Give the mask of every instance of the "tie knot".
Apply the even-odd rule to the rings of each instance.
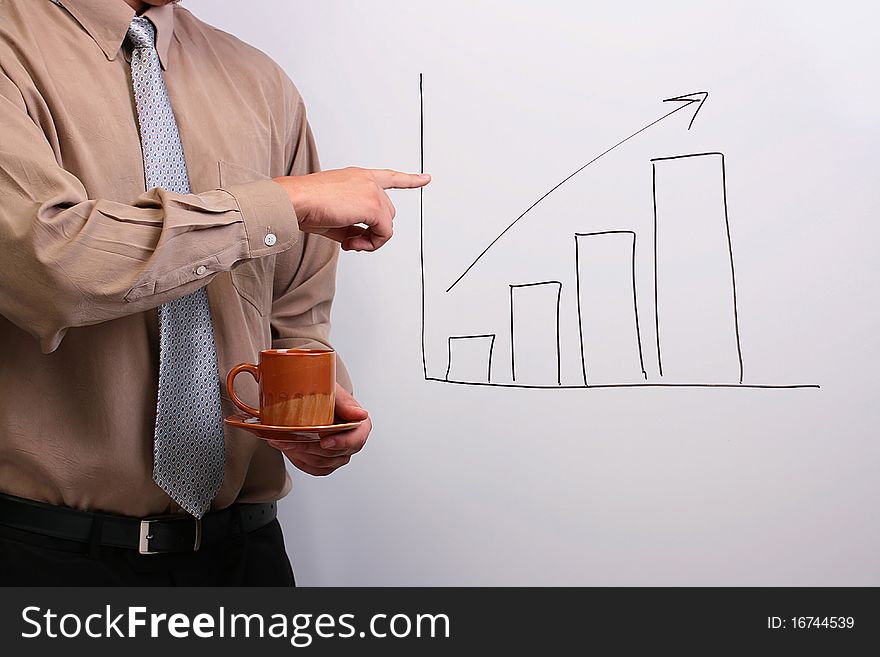
[[[139,16],[135,16],[132,20],[127,32],[127,39],[133,48],[155,48],[156,31],[154,25],[146,18]]]

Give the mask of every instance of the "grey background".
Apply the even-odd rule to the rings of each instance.
[[[833,13],[817,2],[736,3],[676,2],[604,6],[596,3],[272,1],[187,0],[194,13],[269,53],[289,73],[305,97],[324,164],[418,169],[418,74],[424,72],[427,96],[426,163],[436,180],[425,196],[429,274],[428,368],[441,369],[448,322],[464,316],[488,321],[501,302],[489,282],[519,267],[525,277],[559,262],[551,222],[575,206],[592,222],[615,224],[643,210],[645,163],[650,156],[716,149],[726,152],[746,378],[755,383],[820,383],[821,390],[664,389],[541,391],[467,388],[423,381],[419,337],[418,195],[394,192],[399,212],[394,240],[377,255],[342,255],[333,338],[353,375],[359,399],[374,417],[375,429],[365,451],[330,478],[314,479],[293,470],[294,490],[281,506],[288,547],[301,585],[876,585],[880,582],[875,377],[877,359],[877,119],[875,5],[860,1]],[[690,132],[682,112],[609,161],[504,245],[454,303],[439,293],[494,234],[552,183],[666,109],[662,98],[701,90],[711,95]]]

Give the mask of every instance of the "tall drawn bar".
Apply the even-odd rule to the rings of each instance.
[[[560,326],[560,309],[562,285],[561,281],[543,281],[509,286],[510,292],[511,368],[511,374],[513,382],[537,385],[559,385],[561,381]]]
[[[581,364],[584,385],[645,382],[646,378],[640,331],[636,284],[636,232],[623,230],[575,234],[576,285]]]
[[[657,340],[657,356],[661,380],[665,382],[686,382],[741,383],[743,379],[742,361],[737,312],[735,274],[727,205],[725,160],[723,154],[712,152],[653,159],[655,324]]]

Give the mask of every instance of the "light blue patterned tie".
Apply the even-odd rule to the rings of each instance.
[[[224,443],[217,357],[207,293],[204,287],[189,295],[161,305],[159,309],[160,335],[159,384],[153,455],[153,477],[156,483],[185,510],[199,519],[203,516],[222,485],[224,473]],[[182,194],[190,194],[190,185],[179,132],[164,82],[155,42],[155,28],[147,18],[135,16],[126,36],[132,47],[131,68],[134,93],[142,145],[147,189],[160,188]]]

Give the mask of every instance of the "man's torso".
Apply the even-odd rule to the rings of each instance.
[[[151,438],[155,419],[158,366],[158,330],[155,310],[93,325],[69,329],[57,350],[43,355],[33,337],[0,315],[0,491],[58,504],[144,516],[168,510],[168,498],[152,481]],[[144,191],[144,172],[138,128],[131,92],[130,68],[122,52],[109,61],[97,43],[66,10],[45,0],[8,0],[0,5],[0,67],[21,95],[18,100],[45,135],[58,163],[81,181],[90,197],[129,203]],[[167,25],[160,25],[160,38],[168,39],[165,80],[181,134],[191,186],[194,193],[261,178],[287,175],[292,163],[291,122],[302,121],[281,72],[264,54],[201,22],[181,7],[164,7],[173,13],[173,35]],[[270,316],[276,256],[243,261],[230,272],[219,273],[208,285],[221,375],[237,362],[254,361],[259,350],[271,346]],[[214,506],[223,507],[235,500],[256,501],[278,499],[290,486],[281,455],[246,433],[226,431],[226,478]],[[96,246],[137,258],[149,257],[146,233],[144,244],[116,242],[111,234]],[[235,412],[223,388],[223,413]],[[14,182],[0,180],[0,203],[4,186]]]

